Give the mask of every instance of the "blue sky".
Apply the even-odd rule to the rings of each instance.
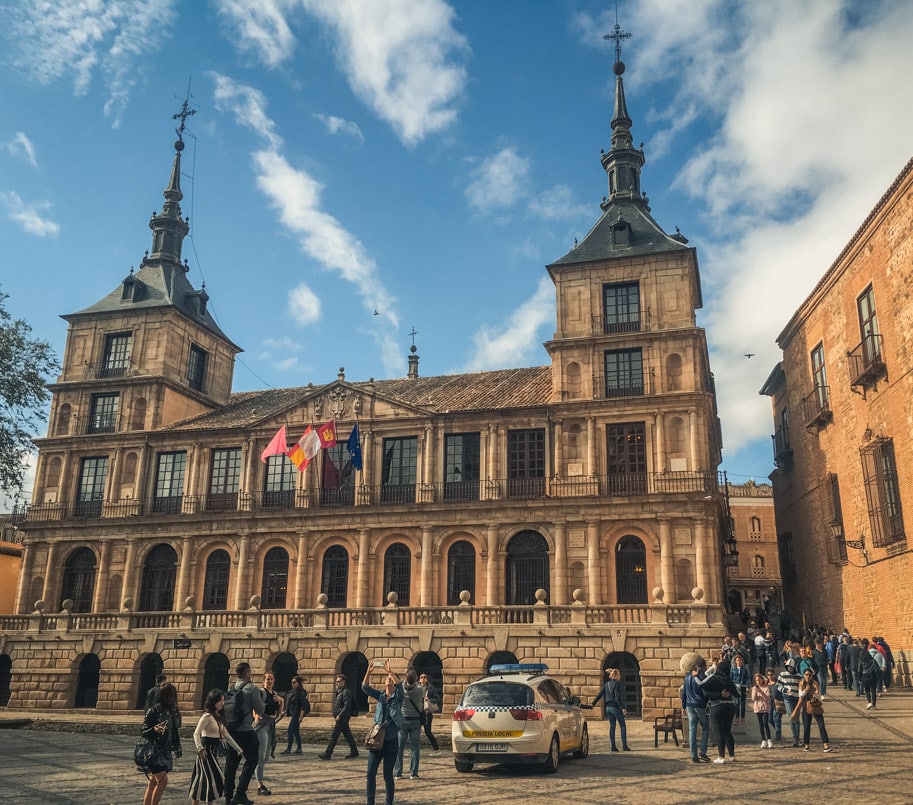
[[[161,207],[175,140],[173,119],[189,87],[197,113],[189,122],[182,183],[192,233],[184,245],[195,287],[205,282],[213,312],[224,331],[245,350],[236,365],[234,389],[243,390],[330,382],[342,366],[352,380],[404,376],[413,327],[423,376],[548,363],[542,344],[554,331],[554,292],[543,266],[564,255],[597,219],[606,184],[598,152],[609,147],[614,51],[601,37],[616,23],[613,4],[586,0],[462,1],[426,0],[15,0],[0,9],[0,236],[7,307],[62,353],[67,329],[58,315],[80,310],[113,290],[150,246],[149,214]],[[775,337],[911,156],[913,15],[905,2],[801,0],[741,3],[706,0],[619,0],[619,23],[634,36],[624,44],[625,84],[635,143],[643,140],[647,159],[642,178],[655,218],[670,233],[678,226],[698,249],[705,303],[698,322],[707,328],[723,426],[724,466],[733,481],[763,480],[772,468],[770,402],[757,393],[778,358]]]

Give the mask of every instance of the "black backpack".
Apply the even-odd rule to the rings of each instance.
[[[300,696],[301,712],[303,716],[307,716],[311,711],[311,704],[309,700],[307,691],[302,688],[300,692]]]
[[[226,724],[229,730],[234,730],[241,726],[246,715],[244,703],[245,698],[243,694],[244,689],[251,683],[247,682],[240,687],[233,687],[228,690],[224,697],[224,707],[223,712]]]

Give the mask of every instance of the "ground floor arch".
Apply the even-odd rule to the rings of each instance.
[[[74,708],[95,708],[98,702],[101,662],[96,654],[85,654],[78,665],[76,689],[74,703]]]
[[[157,653],[150,653],[145,655],[139,665],[139,674],[137,688],[136,705],[136,709],[144,709],[147,692],[156,685],[156,677],[164,671],[164,663],[161,656]]]
[[[637,659],[633,654],[626,652],[612,652],[606,658],[603,664],[603,669],[617,668],[621,673],[621,680],[624,690],[624,703],[629,717],[640,717],[643,711],[641,674],[640,665]],[[603,670],[603,685],[607,679],[607,674]]]

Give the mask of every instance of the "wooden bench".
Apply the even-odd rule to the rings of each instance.
[[[658,749],[658,737],[661,732],[664,736],[664,743],[667,743],[670,735],[671,734],[677,748],[679,744],[677,732],[682,732],[682,744],[685,740],[683,721],[681,712],[677,712],[670,715],[658,716],[654,718],[654,747]]]

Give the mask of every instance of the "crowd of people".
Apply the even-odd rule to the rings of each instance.
[[[265,766],[275,756],[277,740],[276,724],[288,717],[287,748],[279,754],[301,754],[300,722],[310,711],[310,702],[300,675],[292,678],[290,691],[284,696],[275,690],[275,674],[266,671],[259,686],[253,683],[250,664],[242,661],[235,670],[236,680],[226,691],[210,690],[193,736],[196,754],[187,795],[194,805],[225,799],[226,805],[250,805],[247,788],[256,781],[258,795],[268,796],[272,793],[265,782]],[[430,741],[433,756],[439,754],[439,747],[431,729],[433,715],[441,711],[442,697],[425,673],[420,676],[411,668],[402,683],[387,663],[370,665],[361,686],[364,693],[378,701],[374,720],[384,727],[385,739],[379,748],[369,750],[366,791],[369,805],[374,804],[377,769],[383,764],[387,803],[392,803],[396,778],[401,779],[406,745],[411,751],[409,778],[419,778],[422,728]],[[147,695],[141,735],[155,749],[144,769],[148,781],[142,805],[157,805],[162,800],[175,759],[181,756],[180,728],[181,722],[177,693],[165,674],[159,674]],[[360,753],[348,722],[357,714],[356,700],[343,675],[336,675],[332,712],[335,723],[327,748],[316,757],[329,762],[341,736],[350,747],[346,759],[357,758]],[[368,685],[372,669],[386,673],[383,692]],[[225,756],[224,771],[220,759]]]
[[[759,628],[752,621],[745,631],[725,638],[720,651],[709,666],[701,656],[696,656],[687,671],[681,689],[681,703],[688,722],[691,762],[720,764],[735,761],[735,744],[732,726],[744,722],[748,703],[757,720],[761,749],[772,749],[775,741],[783,741],[783,721],[786,716],[794,747],[811,752],[811,724],[815,723],[824,753],[833,750],[823,714],[828,685],[839,685],[867,698],[867,710],[876,709],[878,696],[890,689],[894,660],[890,647],[882,637],[854,638],[846,631],[840,634],[814,627],[801,636],[794,634],[780,646],[769,623]],[[707,755],[712,723],[719,755],[712,761]]]

